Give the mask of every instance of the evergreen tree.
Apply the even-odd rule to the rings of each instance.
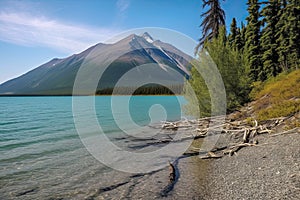
[[[247,62],[247,66],[249,73],[250,76],[253,81],[262,80],[266,79],[265,78],[265,74],[263,72],[261,64],[260,49],[260,23],[259,19],[260,15],[259,11],[260,7],[258,0],[248,0],[248,9],[249,15],[246,19],[248,22],[246,29],[245,38],[246,38],[245,45],[245,51]]]
[[[208,41],[218,36],[219,28],[220,26],[224,26],[225,24],[225,13],[223,9],[221,8],[219,0],[202,0],[203,2],[203,8],[209,7],[209,9],[200,16],[204,18],[200,26],[201,28],[202,26],[202,36],[199,41],[199,43],[195,49],[195,53],[197,53],[200,47],[208,40]]]
[[[237,32],[238,34],[237,35],[236,42],[238,50],[240,50],[242,53],[244,50],[246,38],[246,28],[243,22],[241,22],[241,28],[238,28],[238,32]]]
[[[263,29],[261,38],[262,56],[263,71],[266,76],[265,78],[273,76],[273,77],[280,73],[281,69],[278,63],[278,55],[276,49],[278,48],[278,44],[276,42],[276,26],[279,20],[278,14],[280,10],[280,1],[278,0],[269,0],[269,1],[265,7],[263,8],[261,13],[263,17],[264,17],[263,22],[265,25]]]
[[[300,45],[299,47],[300,41],[300,2],[297,0],[281,0],[282,7],[279,13],[280,20],[277,25],[278,32],[277,35],[278,39],[277,40],[278,46],[277,50],[279,57],[279,62],[283,69],[287,70],[290,69],[295,69],[299,68],[300,64]]]
[[[237,49],[238,50],[241,52],[243,52],[244,42],[243,36],[242,34],[242,30],[239,28],[237,28],[237,33],[235,41],[235,46]]]
[[[230,28],[229,41],[229,42],[231,46],[231,47],[236,48],[237,44],[236,43],[238,32],[236,20],[237,19],[233,18],[232,21]]]
[[[228,37],[229,39],[229,43],[232,48],[235,48],[241,52],[242,52],[243,48],[245,44],[244,40],[245,28],[243,23],[241,23],[242,29],[238,27],[237,28],[237,23],[235,18],[233,18],[230,29],[230,33]]]
[[[288,3],[287,8],[289,15],[288,19],[289,35],[289,48],[290,52],[289,57],[289,62],[291,66],[292,69],[298,69],[300,65],[300,17],[300,1],[298,0],[289,0],[289,5]]]
[[[246,36],[246,27],[244,23],[242,21],[241,23],[241,27],[240,31],[242,40],[243,40],[245,46]]]
[[[287,5],[287,1],[285,0],[281,0],[281,7],[279,13],[278,11],[278,16],[279,20],[277,24],[276,25],[276,32],[277,30],[276,39],[277,37],[276,42],[278,45],[277,49],[278,59],[279,64],[284,71],[288,70],[289,66],[287,56],[289,53],[289,48],[288,50],[289,42],[289,30],[287,21],[288,21]]]

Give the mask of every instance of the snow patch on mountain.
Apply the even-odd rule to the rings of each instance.
[[[148,34],[150,33],[145,32],[142,36],[147,42],[152,43],[154,42],[153,38]]]

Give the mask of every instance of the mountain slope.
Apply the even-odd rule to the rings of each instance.
[[[163,80],[165,85],[174,85],[183,83],[183,77],[189,77],[189,62],[192,58],[171,45],[157,40],[155,41],[147,32],[141,36],[133,34],[113,44],[98,44],[91,47],[79,54],[75,54],[64,59],[54,59],[21,76],[6,82],[0,85],[0,94],[13,95],[71,95],[73,90],[74,83],[78,70],[84,67],[89,69],[88,75],[82,80],[82,84],[88,86],[90,82],[100,78],[97,88],[97,90],[112,88],[124,75],[123,86],[135,86],[140,80],[149,80],[149,82],[159,82]],[[101,79],[96,72],[106,69],[103,73]],[[90,90],[82,94],[91,94]],[[130,72],[127,76],[126,72]]]

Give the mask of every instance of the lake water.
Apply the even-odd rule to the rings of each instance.
[[[72,97],[0,97],[0,199],[82,199],[94,194],[99,188],[113,184],[121,183],[131,175],[127,173],[121,173],[106,166],[91,156],[81,141],[75,127],[72,109]],[[120,126],[124,126],[126,130],[131,130],[130,124],[125,120],[122,121],[126,116],[122,108],[128,108],[132,119],[134,123],[140,126],[146,126],[150,124],[156,123],[163,119],[165,114],[167,120],[179,120],[182,114],[180,107],[185,102],[183,97],[168,96],[134,96],[130,98],[129,106],[125,99],[128,97],[122,96],[118,96],[117,105],[114,105],[115,113],[113,116],[111,109],[111,97],[107,96],[97,96],[95,99],[96,116],[100,125],[105,133],[111,137],[116,143],[127,147],[133,144],[130,140],[126,140]],[[90,130],[92,135],[97,133],[91,124],[87,121],[87,130]],[[82,116],[85,120],[89,118],[88,113],[84,113],[84,104],[82,108]],[[121,121],[118,125],[114,122],[117,117]],[[158,112],[155,111],[149,114],[149,110],[157,108]],[[163,113],[161,109],[160,105],[166,109]]]

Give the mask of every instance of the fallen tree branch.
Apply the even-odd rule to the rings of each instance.
[[[235,153],[239,151],[241,148],[251,146],[256,146],[256,144],[248,143],[239,143],[241,144],[237,144],[229,147],[228,149],[224,150],[223,151],[224,154],[229,154],[231,156]]]
[[[299,129],[300,131],[299,127],[297,127],[280,133],[269,135],[272,137],[273,137],[286,134],[295,133],[295,132],[298,133],[295,131]]]
[[[216,159],[224,157],[222,155],[218,155],[210,151],[211,152],[209,152],[204,156],[203,156],[199,158],[204,159],[215,158]]]

